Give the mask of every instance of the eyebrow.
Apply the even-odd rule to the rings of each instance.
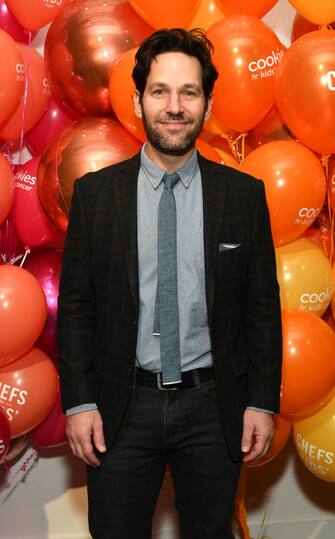
[[[182,85],[183,90],[184,89],[193,89],[201,91],[201,88],[199,84],[195,83],[186,83]],[[169,86],[168,83],[166,83],[158,81],[159,82],[154,82],[149,85],[148,89],[153,89],[151,88],[158,87],[165,88]]]

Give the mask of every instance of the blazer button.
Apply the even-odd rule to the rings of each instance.
[[[137,324],[137,320],[133,320],[133,325],[136,326]]]

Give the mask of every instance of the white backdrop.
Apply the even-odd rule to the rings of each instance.
[[[248,518],[253,537],[267,536],[272,539],[335,539],[335,506],[334,485],[322,481],[311,474],[299,460],[291,441],[281,454],[271,463],[249,471],[248,477],[247,500]],[[85,466],[71,456],[67,447],[42,451],[36,464],[28,474],[25,481],[19,484],[5,501],[0,496],[0,539],[88,539],[90,536],[87,529],[86,516],[87,509],[85,483]],[[155,518],[154,539],[177,539],[178,535],[170,477],[166,477],[158,504]],[[289,45],[294,11],[286,0],[279,0],[278,4],[264,19],[275,31],[284,44]],[[40,32],[34,44],[40,51],[45,33]],[[29,157],[26,151],[21,156],[21,161]],[[261,531],[260,524],[265,516],[265,526]]]

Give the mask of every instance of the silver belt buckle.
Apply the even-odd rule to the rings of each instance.
[[[173,387],[165,387],[162,385],[162,381],[161,377],[162,373],[160,372],[158,372],[157,375],[157,386],[160,392],[161,391],[174,391],[179,389],[177,387],[171,388]]]

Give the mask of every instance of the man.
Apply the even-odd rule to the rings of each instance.
[[[244,461],[260,458],[268,449],[273,431],[271,412],[278,412],[281,356],[281,331],[279,298],[274,253],[263,183],[239,172],[204,159],[194,148],[195,140],[211,110],[213,86],[218,74],[211,61],[211,45],[201,31],[160,30],[145,40],[137,54],[133,76],[136,86],[135,113],[142,118],[148,139],[139,156],[85,176],[75,184],[61,279],[58,329],[63,406],[68,415],[67,428],[71,451],[88,464],[89,524],[93,539],[150,539],[152,519],[167,462],[171,467],[182,539],[232,539],[231,521],[242,456]]]

